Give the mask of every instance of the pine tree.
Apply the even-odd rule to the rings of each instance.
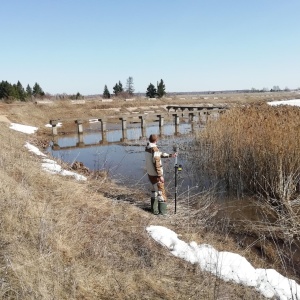
[[[83,97],[78,91],[75,97],[77,99],[75,100],[82,99],[83,99]]]
[[[162,79],[161,79],[160,83],[157,83],[157,94],[159,98],[161,98],[166,95],[165,89],[165,85]]]
[[[0,99],[7,99],[11,96],[13,87],[12,86],[11,84],[6,81],[2,81],[0,84]]]
[[[122,83],[119,81],[118,85],[119,89],[119,93],[122,93],[124,91]]]
[[[26,94],[24,89],[21,83],[19,82],[21,81],[18,81],[16,86],[18,97],[18,99],[22,100],[20,101],[25,101],[26,99]]]
[[[11,91],[10,92],[10,98],[15,99],[20,99],[18,88],[17,84],[13,84],[12,87]]]
[[[114,93],[116,96],[123,92],[124,91],[123,88],[122,83],[119,81],[113,88]]]
[[[45,94],[42,89],[38,83],[35,83],[34,87],[33,85],[33,89],[32,93],[35,97],[44,96]]]
[[[146,96],[150,98],[154,98],[157,97],[157,91],[155,87],[152,83],[150,83],[147,89]]]
[[[28,84],[26,88],[26,92],[28,97],[31,97],[33,94],[32,88],[31,88],[29,84]]]
[[[127,80],[126,87],[126,91],[129,95],[133,95],[134,91],[133,78],[131,77],[130,76]]]
[[[111,96],[109,91],[107,87],[107,85],[105,85],[103,93],[103,98],[105,99],[109,99]]]

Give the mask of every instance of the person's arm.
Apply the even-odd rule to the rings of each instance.
[[[170,154],[166,153],[162,153],[161,156],[163,158],[173,158],[177,156],[177,153]]]

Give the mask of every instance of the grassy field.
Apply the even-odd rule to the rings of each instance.
[[[10,130],[8,123],[1,123],[0,136],[1,140],[0,155],[0,208],[0,299],[254,299],[264,299],[250,288],[224,282],[217,278],[200,270],[198,266],[190,264],[172,256],[169,252],[154,242],[146,233],[145,228],[150,225],[163,225],[177,232],[183,240],[210,244],[220,251],[231,251],[243,255],[256,267],[274,267],[274,261],[267,259],[250,247],[244,247],[236,235],[231,235],[232,225],[224,216],[221,233],[219,224],[213,222],[216,206],[211,202],[209,194],[199,195],[197,208],[189,211],[184,205],[178,209],[179,214],[164,218],[159,218],[150,214],[145,208],[149,205],[148,196],[139,191],[116,185],[104,176],[96,178],[92,176],[84,184],[73,179],[49,174],[42,170],[38,157],[27,151],[23,144],[28,141],[43,148],[49,140],[50,132],[43,126],[52,118],[72,118],[93,117],[105,109],[120,108],[120,114],[129,107],[149,106],[149,100],[138,100],[134,102],[127,102],[119,100],[111,103],[90,102],[82,105],[73,105],[66,101],[59,101],[50,106],[31,103],[0,104],[0,114],[5,115],[12,122],[40,127],[37,134],[30,136]],[[224,103],[226,99],[188,99],[156,100],[155,105],[178,104],[187,103],[191,104]],[[279,99],[280,95],[271,93],[269,98],[248,98],[241,95],[227,99],[226,104],[232,107],[242,104]],[[297,279],[296,275],[284,269],[285,264],[276,264],[281,272]],[[129,204],[128,198],[136,199],[136,203]],[[296,98],[291,95],[284,94],[285,98]],[[109,191],[109,198],[104,196]]]

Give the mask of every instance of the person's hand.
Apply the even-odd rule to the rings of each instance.
[[[161,176],[160,175],[159,180],[161,183],[164,183],[164,178],[165,177]]]

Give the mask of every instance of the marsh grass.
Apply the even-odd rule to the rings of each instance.
[[[162,220],[126,202],[128,195],[103,179],[99,180],[90,179],[87,183],[77,182],[70,178],[49,174],[41,170],[40,159],[35,154],[28,152],[24,146],[27,135],[9,130],[4,124],[0,131],[1,144],[0,151],[0,204],[1,208],[0,221],[0,299],[7,299],[187,299],[239,299],[243,295],[248,299],[260,296],[253,290],[218,280],[214,276],[201,272],[198,266],[192,265],[174,257],[146,234],[145,228],[152,224],[164,225],[185,234],[184,218]],[[199,228],[191,227],[190,236],[198,237]],[[98,185],[111,192],[110,198],[106,198]],[[124,195],[124,201],[117,199],[120,194]]]
[[[272,107],[265,104],[255,104],[234,108],[222,115],[217,122],[210,122],[205,130],[200,133],[195,153],[198,158],[198,168],[207,174],[213,180],[219,183],[228,193],[229,198],[239,202],[238,206],[231,200],[221,208],[217,218],[218,228],[222,227],[220,219],[228,218],[228,223],[224,228],[235,234],[239,243],[247,249],[255,249],[264,257],[286,273],[300,274],[299,245],[300,223],[299,209],[300,185],[300,111],[299,107],[285,106]]]
[[[299,121],[300,109],[296,107],[287,106],[273,107],[266,105],[257,105],[233,109],[228,112],[221,117],[218,122],[210,123],[200,137],[205,156],[206,164],[206,168],[217,177],[224,180],[227,188],[235,193],[240,197],[244,194],[251,194],[260,195],[276,205],[284,205],[290,201],[297,199],[299,192],[300,170],[300,125]]]
[[[204,192],[196,197],[183,197],[179,204],[178,214],[165,219],[153,216],[145,210],[139,208],[149,205],[149,199],[141,192],[121,187],[107,180],[106,176],[93,176],[85,183],[77,182],[71,178],[48,174],[41,169],[40,159],[23,146],[28,139],[38,145],[48,136],[42,127],[48,120],[55,117],[94,116],[93,104],[79,107],[59,102],[50,107],[38,106],[32,103],[1,108],[11,121],[41,127],[37,135],[29,136],[10,130],[4,123],[0,128],[1,145],[0,150],[0,298],[5,299],[241,299],[264,299],[250,288],[224,282],[212,275],[202,272],[199,266],[190,264],[172,256],[168,251],[153,241],[146,233],[145,228],[149,225],[163,225],[178,232],[184,240],[211,244],[219,250],[232,250],[246,255],[259,265],[264,262],[244,249],[237,249],[232,238],[229,219],[223,217],[222,227],[226,235],[218,235],[210,230],[213,219],[212,211],[217,208],[212,192]]]

